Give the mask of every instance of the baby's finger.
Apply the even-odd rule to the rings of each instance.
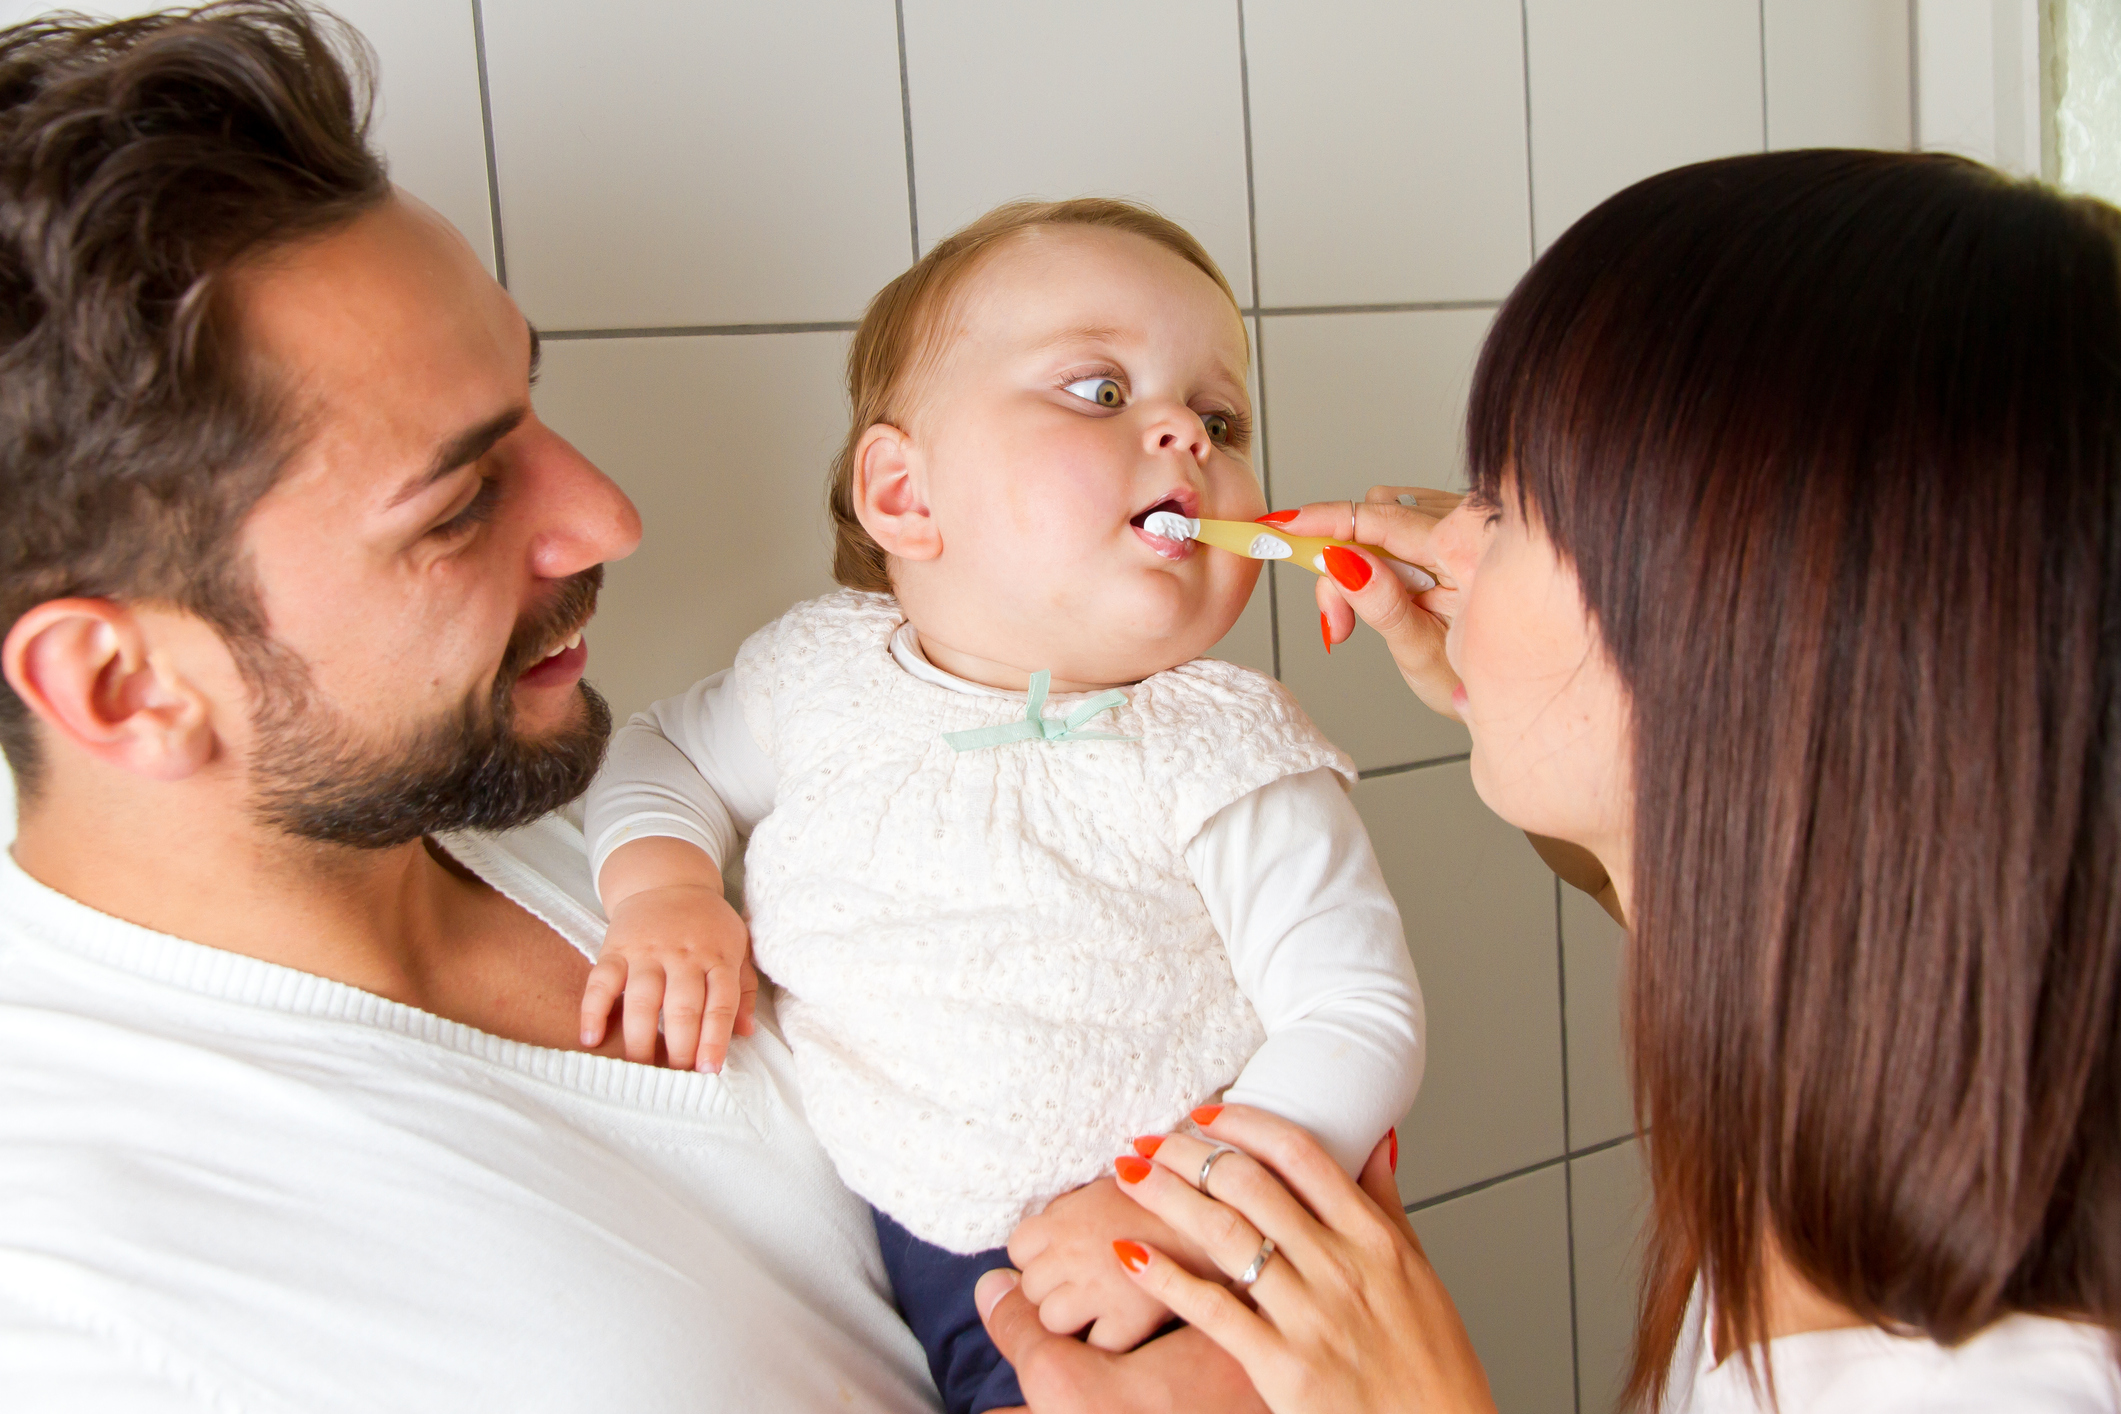
[[[755,1034],[756,1028],[755,1010],[759,984],[758,973],[748,958],[741,966],[741,1000],[733,1032],[738,1035],[749,1036]]]
[[[652,964],[644,964],[630,969],[625,989],[625,1004],[622,1020],[625,1058],[635,1063],[650,1064],[654,1063],[658,1022],[665,981],[661,968]]]
[[[1280,1334],[1266,1321],[1221,1285],[1196,1278],[1162,1252],[1137,1242],[1122,1240],[1113,1244],[1117,1259],[1137,1285],[1180,1319],[1202,1331],[1236,1359],[1258,1386],[1269,1362],[1279,1357],[1284,1346]]]
[[[1077,1282],[1064,1282],[1042,1295],[1037,1295],[1027,1273],[1024,1293],[1038,1303],[1040,1323],[1055,1334],[1074,1335],[1081,1332],[1097,1319],[1093,1292]]]
[[[627,968],[624,956],[607,953],[593,967],[586,984],[580,1017],[582,1045],[589,1050],[600,1046],[605,1038],[610,1012],[625,988]]]
[[[708,980],[697,970],[688,966],[680,968],[668,975],[661,1005],[662,1030],[669,1066],[678,1069],[707,1069],[705,1047],[710,1028],[703,1027],[703,1018],[708,1002]]]
[[[699,1063],[700,1069],[718,1073],[724,1063],[732,1031],[741,1010],[742,1003],[740,970],[736,965],[723,964],[710,967],[706,975],[705,1011],[700,1025],[701,1045]]]

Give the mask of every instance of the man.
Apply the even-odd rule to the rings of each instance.
[[[644,1067],[577,1050],[578,1000],[603,929],[573,826],[552,812],[582,791],[600,758],[609,714],[581,677],[602,563],[632,550],[640,528],[630,502],[532,411],[537,339],[455,230],[388,182],[363,140],[365,88],[340,57],[359,43],[292,0],[237,0],[187,16],[37,22],[0,34],[0,736],[20,789],[20,833],[0,868],[0,1392],[8,1409],[753,1409],[933,1407],[921,1353],[891,1310],[866,1210],[841,1187],[801,1119],[786,1049],[768,1026],[735,1046],[720,1077]],[[1162,1397],[1176,1378],[1207,1408],[1235,1371],[1186,1331],[1120,1363],[1076,1345],[1038,1361],[1051,1408]]]

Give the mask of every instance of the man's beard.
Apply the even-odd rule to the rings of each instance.
[[[490,690],[471,692],[457,710],[405,730],[398,741],[382,747],[366,740],[328,704],[319,702],[307,668],[272,644],[246,644],[245,670],[260,694],[254,718],[253,812],[263,824],[307,840],[366,849],[397,847],[436,832],[466,829],[503,830],[529,823],[583,793],[601,763],[612,727],[608,704],[586,681],[578,684],[582,714],[542,741],[518,737],[513,730],[513,689],[518,676],[591,617],[603,577],[600,565],[568,579],[549,605],[518,625]]]

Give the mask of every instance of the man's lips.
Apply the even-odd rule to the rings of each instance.
[[[581,676],[586,665],[588,650],[586,641],[578,633],[571,643],[537,662],[521,674],[517,681],[518,685],[537,688],[569,685]]]

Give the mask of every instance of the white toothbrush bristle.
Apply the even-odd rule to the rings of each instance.
[[[1142,528],[1150,535],[1174,541],[1189,541],[1198,537],[1199,521],[1169,511],[1157,511],[1146,517]]]

